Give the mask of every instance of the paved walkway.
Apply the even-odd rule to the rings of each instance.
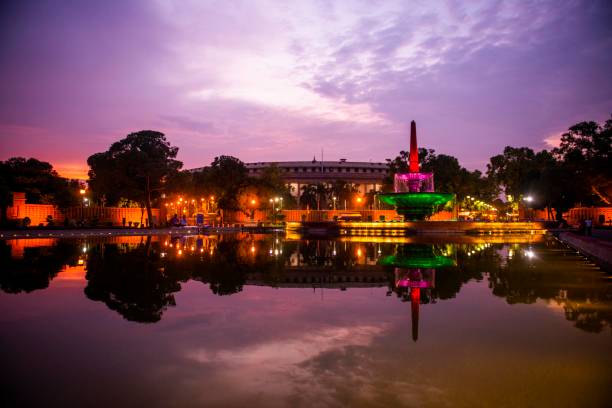
[[[591,237],[568,232],[559,233],[559,239],[563,242],[574,248],[578,251],[594,260],[606,270],[612,272],[612,241],[595,237]]]
[[[240,231],[240,227],[202,227],[189,226],[185,227],[178,227],[158,229],[137,229],[133,228],[95,229],[43,229],[5,230],[0,230],[0,239],[29,238],[72,238],[114,236],[122,236],[171,235],[189,235],[201,233],[230,232],[235,232]]]

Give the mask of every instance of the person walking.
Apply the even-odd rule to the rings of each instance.
[[[585,222],[585,231],[587,236],[592,236],[592,220],[590,219],[586,219]]]

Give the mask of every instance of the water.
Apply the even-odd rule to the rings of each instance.
[[[16,240],[0,242],[0,342],[3,406],[305,406],[432,406],[557,406],[609,406],[612,381],[612,285],[608,275],[553,239],[537,236],[515,237],[500,243],[498,239],[459,237],[450,242],[424,238],[355,238],[351,241],[303,241],[268,235],[226,235],[206,237],[128,237],[99,240]]]

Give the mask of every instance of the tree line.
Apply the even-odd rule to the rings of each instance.
[[[139,206],[147,209],[148,217],[152,219],[151,207],[163,205],[164,200],[180,195],[195,197],[215,196],[217,209],[248,212],[256,208],[265,208],[270,197],[282,198],[283,208],[296,208],[325,209],[353,205],[358,187],[341,179],[331,184],[314,184],[302,186],[297,202],[295,192],[284,182],[282,170],[276,167],[268,167],[259,177],[250,177],[244,163],[234,156],[217,156],[210,165],[199,171],[182,170],[183,163],[176,159],[179,149],[169,143],[164,134],[156,131],[146,130],[130,134],[111,145],[109,150],[91,155],[87,161],[90,169],[88,182],[90,198],[94,203],[104,206]],[[534,197],[532,207],[554,211],[559,219],[563,212],[576,205],[612,205],[612,166],[610,161],[612,118],[601,124],[593,121],[581,122],[572,126],[561,137],[558,147],[537,152],[527,147],[506,147],[501,154],[490,157],[485,174],[478,170],[471,171],[461,166],[457,158],[428,149],[420,149],[421,171],[434,172],[436,191],[454,193],[460,202],[469,197],[492,203],[501,208],[516,204],[525,196]],[[16,157],[0,162],[0,205],[4,221],[13,191],[25,191],[29,203],[50,203],[62,208],[79,204],[78,181],[61,178],[50,164],[32,158],[28,159]],[[394,174],[408,171],[407,164],[408,152],[402,151],[393,159],[387,159],[390,171],[383,184],[384,191],[392,191]],[[367,192],[360,204],[366,208],[374,203],[374,192]]]

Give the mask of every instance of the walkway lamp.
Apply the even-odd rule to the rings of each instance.
[[[336,210],[336,203],[337,197],[333,196],[332,198],[333,202],[333,209]]]

